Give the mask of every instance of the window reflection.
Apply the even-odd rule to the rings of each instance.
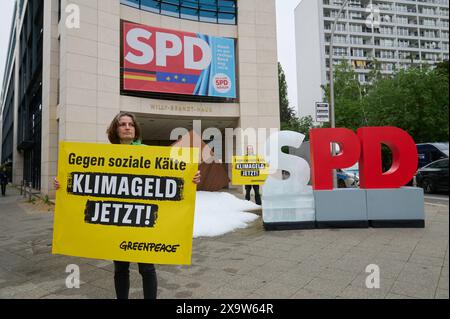
[[[236,0],[121,0],[121,4],[147,11],[164,15],[190,20],[212,23],[235,25],[237,23],[236,14],[237,7],[236,4]]]

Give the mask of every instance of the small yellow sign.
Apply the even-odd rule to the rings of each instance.
[[[267,178],[268,174],[268,166],[264,158],[260,156],[233,156],[232,165],[232,185],[260,185],[264,184]]]
[[[199,165],[183,159],[189,154],[189,159],[198,158],[198,148],[180,149],[185,157],[177,157],[170,147],[158,147],[100,144],[61,142],[59,151],[58,176],[60,187],[56,194],[56,203],[52,253],[89,258],[148,263],[189,265],[191,262],[196,186],[192,181]]]

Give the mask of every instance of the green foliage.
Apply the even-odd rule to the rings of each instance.
[[[298,132],[306,136],[304,140],[309,140],[309,134],[311,129],[317,127],[313,125],[313,120],[311,116],[310,116],[299,118],[295,117],[290,121],[286,123],[287,122],[282,122],[281,125],[281,130],[285,130]]]
[[[335,111],[336,127],[346,127],[354,130],[363,126],[395,126],[403,129],[409,133],[417,143],[423,142],[448,141],[449,128],[448,121],[449,91],[448,62],[440,64],[434,69],[423,66],[398,71],[390,77],[380,75],[378,61],[373,61],[374,68],[369,74],[370,84],[361,85],[358,81],[356,74],[347,63],[342,63],[335,68]],[[329,98],[329,86],[324,87],[325,97]]]
[[[365,94],[366,88],[358,82],[357,75],[346,61],[343,61],[335,67],[334,95],[335,97],[335,117],[336,127],[345,127],[355,130],[360,127],[367,126],[367,115],[362,101]],[[325,100],[330,101],[329,95],[330,89],[328,84],[327,86],[322,87],[325,92]]]
[[[417,143],[425,142],[444,141],[448,141],[449,128],[448,123],[448,108],[449,104],[448,77],[434,70],[422,70],[419,68],[412,68],[406,71],[403,70],[397,73],[391,78],[385,78],[379,81],[376,86],[370,89],[363,102],[367,111],[370,126],[395,126],[403,129],[409,133]]]
[[[371,84],[366,84],[365,89],[367,90],[374,85],[384,78],[383,74],[381,72],[381,64],[378,60],[374,59],[372,61],[368,62],[368,65],[371,65],[371,68],[369,72],[366,76],[366,81]]]
[[[282,67],[280,63],[278,63],[279,86],[280,108],[280,112],[281,130],[293,131],[298,132],[306,136],[305,140],[309,140],[309,133],[310,129],[314,127],[313,120],[311,116],[299,118],[295,115],[295,111],[289,106],[288,93],[288,89],[286,81],[285,74]],[[283,151],[287,152],[287,148]]]
[[[436,72],[440,73],[441,74],[446,75],[448,78],[449,72],[449,60],[445,60],[445,61],[440,62],[435,65],[436,67]]]
[[[280,117],[280,121],[283,122],[288,122],[295,118],[295,111],[289,106],[288,93],[288,88],[284,71],[280,63],[278,63],[278,67],[279,89],[279,97]]]
[[[45,195],[44,199],[43,197],[43,202],[48,205],[51,205],[50,199],[48,195]]]

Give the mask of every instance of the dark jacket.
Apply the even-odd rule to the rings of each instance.
[[[8,182],[8,178],[5,172],[1,171],[0,174],[0,184],[7,184]]]

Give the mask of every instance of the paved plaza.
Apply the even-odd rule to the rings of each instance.
[[[193,239],[192,266],[179,266],[157,265],[159,299],[202,299],[206,298],[231,299],[255,299],[364,298],[449,298],[449,209],[448,204],[426,204],[426,229],[332,229],[268,232],[263,230],[261,217],[249,227],[218,237]],[[96,260],[51,254],[53,223],[53,207],[38,200],[30,204],[16,189],[9,187],[7,197],[0,197],[0,299],[47,299],[76,298],[105,299],[114,298],[113,265],[111,261]],[[130,298],[142,298],[142,282],[136,264],[132,264]],[[367,265],[378,265],[380,272],[380,287],[373,289],[366,288]],[[81,284],[79,288],[67,288],[66,279],[69,274],[65,268],[72,263],[79,266]]]

